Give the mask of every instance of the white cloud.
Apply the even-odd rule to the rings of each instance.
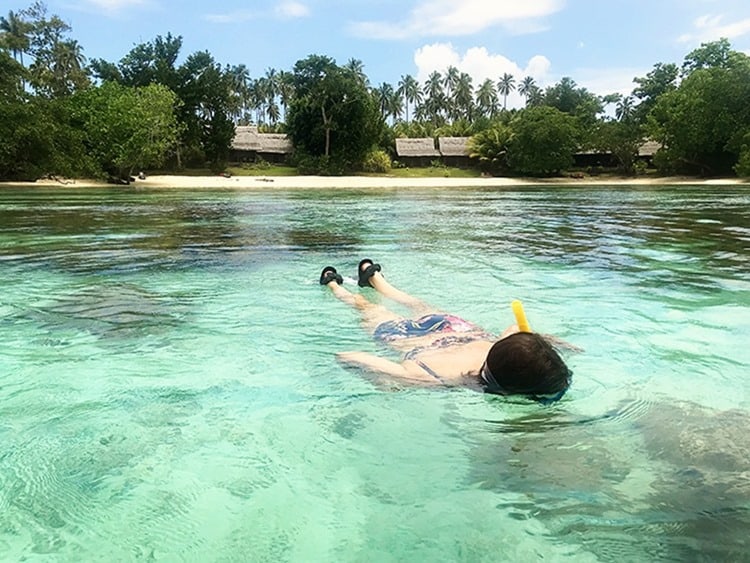
[[[279,6],[277,6],[275,11],[278,16],[286,18],[299,18],[308,16],[310,12],[309,8],[305,5],[299,2],[293,1],[282,2]]]
[[[597,95],[602,96],[615,93],[619,93],[626,96],[631,94],[636,85],[632,80],[636,77],[644,77],[653,69],[622,68],[580,68],[575,70],[573,76],[576,83],[579,87],[584,87],[589,91]]]
[[[491,79],[496,83],[503,74],[508,73],[514,76],[517,87],[526,76],[531,76],[541,88],[549,82],[549,71],[552,65],[547,58],[541,55],[534,56],[523,67],[500,54],[492,54],[484,47],[473,47],[468,49],[462,54],[457,51],[451,43],[433,43],[417,49],[414,55],[414,61],[417,67],[416,79],[422,84],[432,72],[437,71],[443,75],[449,66],[454,66],[461,72],[465,72],[471,76],[475,88],[487,79]],[[508,107],[522,107],[526,101],[515,91],[508,96],[507,103]]]
[[[735,21],[725,24],[722,23],[724,15],[709,15],[698,17],[694,22],[694,31],[682,35],[677,39],[681,43],[700,43],[718,40],[722,38],[733,39],[750,33],[750,18]]]
[[[204,19],[213,23],[224,24],[239,23],[248,21],[257,18],[256,14],[252,12],[244,10],[218,14],[208,14],[204,15]]]
[[[147,5],[147,0],[86,0],[86,4],[90,7],[96,9],[111,13],[120,12],[128,8]]]
[[[305,4],[292,0],[279,3],[273,10],[260,12],[248,10],[239,10],[230,12],[207,14],[202,17],[211,23],[224,24],[241,23],[256,19],[274,18],[273,17],[285,19],[307,17],[310,13],[309,9]]]
[[[544,29],[543,19],[561,9],[565,0],[528,0],[521,2],[517,0],[420,0],[403,22],[370,21],[352,23],[351,32],[368,38],[396,40],[422,36],[458,36],[469,35],[497,26],[504,27],[507,32],[514,34],[532,33]]]

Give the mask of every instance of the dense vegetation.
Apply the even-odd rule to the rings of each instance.
[[[470,76],[450,66],[444,74],[433,72],[422,85],[411,75],[403,75],[396,86],[387,83],[371,86],[361,61],[353,59],[341,66],[329,57],[313,55],[297,62],[290,72],[270,69],[254,80],[245,65],[223,66],[206,51],[182,57],[182,38],[168,34],[136,46],[118,62],[85,58],[69,27],[39,1],[27,9],[0,18],[0,179],[32,179],[48,175],[124,178],[138,169],[204,167],[217,171],[227,166],[235,125],[256,124],[264,131],[287,132],[295,145],[295,163],[302,173],[339,173],[358,170],[382,171],[390,167],[396,137],[471,136],[470,148],[478,167],[495,174],[553,175],[570,168],[575,153],[583,150],[612,154],[621,173],[636,173],[638,148],[647,138],[662,145],[653,162],[662,173],[750,176],[750,56],[733,50],[727,39],[705,44],[686,55],[682,65],[659,63],[644,77],[636,77],[631,95],[596,96],[568,77],[542,90],[530,76],[518,81],[510,73],[475,86]],[[507,110],[507,96],[517,90],[526,100],[525,108]]]

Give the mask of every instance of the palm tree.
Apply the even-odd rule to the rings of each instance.
[[[287,109],[294,95],[293,74],[286,71],[280,71],[277,77],[277,83],[280,102],[283,109],[283,120],[286,121]]]
[[[445,109],[446,101],[446,97],[443,88],[443,80],[441,75],[438,71],[434,71],[428,77],[423,89],[424,114],[432,121],[434,126],[443,120],[442,115]]]
[[[452,104],[454,99],[454,92],[460,79],[460,72],[456,67],[451,65],[447,70],[443,82],[445,93],[445,100],[453,105],[450,107],[448,113],[451,118],[456,118],[456,109],[454,104]]]
[[[250,77],[248,68],[243,63],[229,68],[228,73],[230,77],[231,91],[231,113],[235,119],[235,123],[239,123],[245,114],[249,99],[248,93],[249,87]]]
[[[66,96],[81,88],[85,87],[88,82],[88,78],[84,69],[86,59],[82,52],[82,48],[76,40],[67,40],[54,43],[53,56],[49,70],[51,74],[50,91],[55,96]]]
[[[352,72],[355,76],[365,87],[369,87],[369,80],[364,71],[364,65],[362,61],[354,58],[350,58],[348,62],[344,66],[344,68]]]
[[[634,111],[634,105],[632,96],[622,97],[617,103],[616,108],[616,118],[620,121],[629,121],[633,115]]]
[[[497,101],[497,94],[493,80],[487,78],[478,88],[476,92],[476,98],[478,109],[483,116],[492,117],[496,114],[498,108]]]
[[[504,100],[503,109],[507,111],[507,97],[511,92],[515,90],[515,80],[513,76],[508,73],[504,73],[498,83],[498,93],[502,95]]]
[[[0,16],[0,28],[2,41],[12,53],[14,58],[23,66],[23,53],[28,50],[30,43],[28,33],[30,30],[30,24],[24,20],[17,14],[10,10],[7,17]]]
[[[388,83],[382,83],[374,92],[377,98],[381,114],[384,120],[388,118],[391,114],[392,99],[394,94],[394,89],[392,85]]]
[[[398,90],[394,90],[388,101],[388,113],[392,116],[394,125],[399,118],[402,114],[404,109],[404,102],[403,97],[399,94]]]
[[[409,104],[417,104],[421,102],[422,96],[417,80],[412,75],[402,75],[398,85],[397,91],[405,102],[406,118],[407,124],[409,121]]]
[[[462,117],[471,122],[473,115],[473,94],[472,77],[467,73],[460,73],[454,89],[453,95],[454,115],[459,118]]]
[[[537,86],[533,77],[527,75],[522,81],[518,89],[519,94],[520,94],[526,98],[526,103],[528,106],[530,96],[534,90]]]
[[[542,104],[544,100],[544,93],[541,88],[535,85],[534,84],[527,94],[527,107],[532,106],[538,106]]]

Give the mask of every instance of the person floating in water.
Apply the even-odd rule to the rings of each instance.
[[[397,362],[365,352],[344,352],[337,355],[339,362],[403,383],[419,386],[464,386],[499,395],[521,395],[546,404],[560,399],[570,386],[572,373],[548,339],[531,331],[519,303],[514,302],[518,324],[509,327],[497,338],[480,327],[453,315],[441,312],[424,302],[394,287],[383,277],[381,266],[365,258],[358,265],[358,286],[373,288],[385,297],[407,306],[413,313],[413,317],[407,318],[344,288],[342,276],[330,265],[321,271],[320,284],[327,286],[338,299],[356,308],[361,314],[364,327],[373,333],[374,337],[403,354],[402,360]]]

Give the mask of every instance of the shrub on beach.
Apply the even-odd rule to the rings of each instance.
[[[375,173],[385,173],[391,170],[391,160],[388,154],[382,150],[371,150],[365,157],[363,161],[362,168],[364,172]]]

